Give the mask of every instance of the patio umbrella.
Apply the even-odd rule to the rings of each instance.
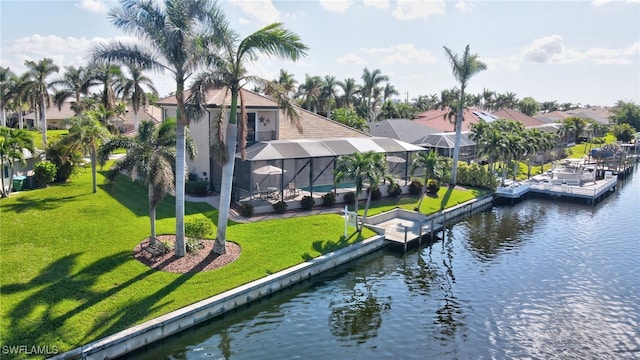
[[[286,170],[284,170],[278,167],[270,165],[268,165],[256,169],[252,172],[255,174],[260,175],[274,175],[279,174],[286,173]]]

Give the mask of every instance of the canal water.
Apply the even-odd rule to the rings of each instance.
[[[529,199],[514,206],[497,207],[464,219],[446,229],[434,243],[415,248],[406,253],[385,249],[340,267],[336,270],[232,312],[128,356],[137,359],[388,359],[495,359],[518,358],[543,359],[640,359],[640,174],[635,174],[597,206],[544,199]]]

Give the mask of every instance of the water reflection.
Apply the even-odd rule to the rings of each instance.
[[[521,246],[521,242],[530,236],[534,231],[538,220],[545,217],[545,210],[543,206],[531,204],[531,206],[525,209],[519,208],[502,208],[484,212],[470,218],[459,225],[464,227],[463,231],[468,240],[469,249],[481,262],[488,262],[496,258],[500,253],[516,249]]]
[[[391,297],[389,296],[378,299],[375,295],[373,288],[364,276],[357,279],[352,290],[348,296],[340,301],[331,301],[330,305],[331,311],[329,318],[329,323],[332,334],[337,337],[339,341],[355,341],[358,343],[364,343],[369,339],[377,336],[380,327],[382,323],[382,314],[391,308]]]

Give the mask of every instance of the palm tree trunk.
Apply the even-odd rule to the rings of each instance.
[[[19,129],[23,129],[24,128],[24,124],[23,115],[22,107],[21,105],[18,111],[18,117],[19,125]]]
[[[153,199],[154,195],[153,186],[150,182],[148,188],[149,209],[150,225],[150,235],[152,239],[157,237],[156,236],[156,212],[155,205],[153,205]]]
[[[0,113],[0,124],[2,127],[6,127],[6,112],[4,102],[1,106]]]
[[[139,123],[138,112],[136,111],[134,111],[134,129],[136,133],[138,131]]]
[[[97,178],[96,149],[94,145],[91,149],[90,158],[91,162],[92,174],[92,179],[93,191],[91,192],[96,193],[97,191]]]
[[[368,192],[367,200],[365,206],[363,217],[363,225],[366,221],[367,215],[370,204],[372,193],[373,189],[371,187]],[[360,232],[360,234],[362,230],[361,228]]]
[[[177,121],[176,136],[176,172],[175,176],[176,186],[175,190],[176,198],[176,231],[175,254],[178,257],[183,257],[186,253],[186,249],[184,229],[185,197],[185,157],[186,145],[185,130],[186,126],[181,120]]]
[[[232,198],[233,178],[235,163],[235,157],[238,131],[237,118],[238,89],[232,87],[231,92],[231,101],[229,117],[229,121],[226,129],[225,140],[227,160],[222,169],[220,197],[218,220],[217,228],[218,226],[217,236],[212,251],[216,254],[222,254],[226,253],[226,232]]]
[[[460,100],[458,110],[456,114],[455,133],[455,142],[454,149],[452,170],[451,177],[451,185],[456,185],[457,181],[457,168],[460,150],[461,134],[461,128],[463,119],[464,97],[464,93],[465,87],[463,86],[461,87]]]
[[[40,108],[40,112],[42,124],[42,139],[43,149],[46,149],[47,137],[47,132],[46,115],[46,111],[44,98],[43,96],[40,100],[40,105],[39,103]],[[42,153],[45,154],[47,153]]]
[[[354,209],[356,216],[356,230],[357,230],[360,235],[362,230],[361,227],[361,226],[358,220],[358,211],[359,195],[361,194],[357,193],[355,194]]]

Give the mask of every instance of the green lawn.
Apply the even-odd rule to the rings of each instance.
[[[1,225],[0,248],[2,263],[0,267],[0,345],[27,344],[57,346],[62,352],[100,338],[299,263],[358,240],[357,236],[343,237],[344,225],[342,217],[334,214],[243,224],[229,224],[228,238],[242,246],[242,255],[233,263],[221,269],[195,274],[171,274],[150,269],[132,258],[132,250],[149,232],[146,188],[124,179],[111,186],[101,185],[97,193],[91,193],[91,173],[87,171],[69,183],[53,185],[48,188],[28,191],[0,200]],[[158,234],[174,232],[174,198],[166,198],[157,210]],[[187,217],[204,215],[217,221],[216,210],[203,203],[188,203],[186,209]],[[374,236],[373,232],[365,229],[363,237]],[[98,183],[104,183],[104,176],[100,173]]]
[[[47,143],[49,144],[57,142],[60,138],[68,134],[68,130],[47,130]],[[36,148],[42,148],[42,132],[35,130],[28,130],[34,142]]]

